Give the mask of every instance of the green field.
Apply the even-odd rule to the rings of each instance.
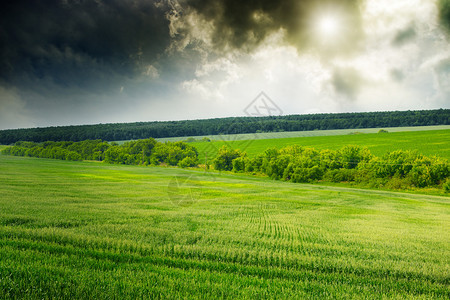
[[[265,139],[280,139],[287,138],[306,137],[327,136],[348,135],[358,133],[364,134],[369,133],[378,133],[379,130],[386,130],[390,132],[400,132],[421,131],[450,130],[450,125],[439,125],[435,126],[426,126],[404,127],[371,128],[353,129],[320,130],[308,131],[296,131],[274,132],[253,133],[247,134],[231,134],[217,135],[195,136],[180,137],[158,138],[156,139],[161,142],[170,141],[170,142],[183,141],[189,138],[200,140],[205,137],[212,139],[210,140],[229,141]],[[117,141],[123,143],[127,141]]]
[[[207,173],[173,168],[124,166],[90,162],[74,162],[18,157],[0,156],[0,298],[165,298],[340,298],[448,299],[450,295],[450,212],[449,197],[444,197],[297,184],[245,176]]]
[[[381,156],[390,151],[399,150],[417,150],[422,154],[429,156],[437,155],[443,158],[450,159],[450,129],[444,130],[420,131],[379,133],[325,136],[298,137],[292,138],[266,139],[243,140],[227,141],[197,142],[189,143],[198,149],[200,161],[205,162],[205,152],[207,153],[209,162],[217,153],[218,149],[224,145],[228,145],[236,149],[244,149],[248,154],[251,157],[263,152],[268,148],[275,147],[279,149],[291,145],[298,145],[320,149],[327,149],[336,150],[341,148],[346,145],[356,145],[368,147],[374,155]]]

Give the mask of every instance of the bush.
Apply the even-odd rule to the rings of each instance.
[[[184,142],[189,143],[196,142],[196,139],[192,137],[190,137],[185,140],[184,141]]]
[[[358,172],[357,170],[353,169],[345,169],[341,168],[343,169],[330,170],[326,172],[323,178],[324,180],[337,183],[340,182],[348,182],[355,181],[356,176]]]
[[[192,157],[188,157],[190,156],[186,157],[185,158],[178,162],[178,166],[182,168],[193,167],[197,166],[198,164],[198,160]]]
[[[276,158],[280,154],[278,150],[279,149],[273,148],[269,148],[265,150],[263,154],[264,158],[265,158],[269,161]]]
[[[7,155],[11,155],[11,152],[13,147],[8,147],[4,149],[1,151],[2,154]]]
[[[111,146],[110,148],[105,151],[105,157],[104,161],[108,163],[115,164],[121,164],[125,163],[124,155],[120,146]]]
[[[371,155],[370,151],[366,148],[362,148],[358,146],[353,145],[349,145],[344,147],[340,150],[338,155],[343,167],[347,169],[353,169],[357,167],[360,162],[366,162],[370,161],[373,156]]]
[[[316,181],[322,179],[323,173],[324,173],[322,169],[317,166],[315,166],[311,168],[303,168],[299,167],[294,169],[294,173],[292,175],[291,181],[294,182],[299,183],[303,183]]]
[[[233,160],[244,155],[244,154],[237,150],[232,149],[226,146],[222,146],[224,147],[220,148],[218,153],[216,157],[213,161],[213,163],[214,169],[219,170],[231,171],[233,168]]]
[[[404,177],[412,170],[414,163],[417,159],[421,157],[417,152],[413,151],[405,151],[400,150],[396,151],[390,152],[383,156],[376,167],[377,176],[382,177],[394,177],[392,176]]]
[[[414,185],[418,187],[423,187],[437,185],[448,177],[450,176],[450,171],[449,164],[445,161],[442,160],[435,157],[432,158],[422,157],[415,160],[412,168],[409,174],[409,177]]]
[[[165,163],[169,165],[176,166],[181,161],[187,157],[191,157],[196,162],[198,158],[198,154],[196,149],[192,146],[182,142],[174,142],[176,143],[169,142],[163,143],[165,144],[160,143],[156,144],[150,157],[151,164],[158,165],[162,163]]]
[[[284,172],[287,167],[289,164],[292,158],[292,156],[288,155],[280,155],[268,162],[265,173],[273,179],[279,179],[284,177]]]
[[[81,161],[82,159],[81,155],[76,152],[72,151],[67,151],[66,154],[65,158],[66,160],[75,161]]]
[[[320,153],[320,162],[321,166],[329,170],[339,169],[342,168],[342,164],[339,160],[338,154],[336,151],[330,150],[322,150]]]
[[[232,161],[233,168],[232,169],[233,172],[243,172],[252,168],[249,166],[248,168],[245,166],[250,165],[250,161],[246,156],[242,156],[237,158]]]
[[[445,182],[443,184],[443,189],[446,193],[450,193],[450,178],[447,178]]]
[[[409,178],[402,178],[398,176],[394,176],[394,177],[387,181],[384,186],[387,188],[391,189],[395,189],[402,190],[410,188],[412,185],[412,184]]]
[[[252,159],[249,159],[249,161],[247,165],[246,166],[246,172],[257,172],[261,171],[264,159],[264,155],[262,154],[260,154],[258,155]]]

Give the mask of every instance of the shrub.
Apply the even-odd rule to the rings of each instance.
[[[342,168],[342,164],[339,160],[338,154],[336,151],[330,150],[322,150],[320,153],[320,165],[329,170],[339,169]]]
[[[197,150],[192,146],[182,142],[174,142],[176,143],[169,142],[163,143],[158,143],[154,146],[153,151],[149,159],[152,164],[156,165],[164,163],[175,166],[181,161],[187,157],[192,157],[196,162],[198,158]]]
[[[233,160],[244,155],[239,150],[235,150],[230,148],[226,146],[222,146],[224,147],[220,148],[218,153],[216,157],[213,161],[214,169],[219,170],[231,171],[233,168]]]
[[[400,190],[403,189],[407,189],[412,186],[412,184],[409,178],[403,178],[398,176],[394,176],[394,177],[387,181],[384,186],[387,188],[392,189],[396,189]]]
[[[285,155],[298,156],[302,154],[305,150],[306,149],[298,145],[291,145],[293,146],[288,146],[279,150],[279,152],[281,155]]]
[[[316,181],[322,179],[323,173],[324,173],[322,169],[317,166],[315,166],[311,168],[303,168],[299,167],[294,169],[294,173],[292,175],[291,181],[298,183],[303,183]]]
[[[124,159],[124,155],[120,146],[111,146],[110,148],[105,151],[105,162],[113,164],[123,164],[125,163]]]
[[[81,155],[74,151],[67,151],[66,154],[65,158],[66,160],[75,161],[81,161],[82,159]]]
[[[245,167],[250,164],[250,160],[245,156],[240,156],[242,157],[238,157],[232,161],[232,167],[233,165],[232,171],[235,172],[243,172],[247,170],[245,169],[251,169],[250,167],[248,168]]]
[[[274,148],[269,148],[265,150],[263,154],[264,158],[265,158],[269,161],[276,158],[279,154],[280,154],[278,149]]]
[[[251,172],[255,171],[257,172],[262,171],[262,167],[264,159],[264,155],[262,154],[260,154],[258,155],[252,159],[251,158],[246,166],[246,170],[247,172]]]
[[[192,137],[190,137],[185,140],[184,141],[184,142],[189,143],[196,142],[196,139]]]
[[[358,172],[358,170],[352,169],[345,169],[344,168],[340,169],[330,170],[326,172],[323,178],[324,180],[337,183],[340,182],[348,182],[355,181],[356,176]]]
[[[286,169],[290,162],[293,156],[289,155],[280,155],[268,162],[265,173],[269,176],[274,179],[278,179],[282,178],[284,174],[284,170]]]
[[[5,155],[10,155],[13,147],[8,147],[4,149],[0,152]]]
[[[193,167],[197,166],[198,164],[198,160],[192,157],[188,157],[190,156],[186,157],[185,158],[178,162],[178,166],[182,168]]]
[[[443,189],[446,193],[450,193],[450,178],[447,178],[445,182],[443,184]]]
[[[412,183],[418,187],[423,187],[437,185],[446,178],[450,176],[450,170],[448,162],[434,157],[432,158],[422,157],[415,160],[412,168],[409,174]]]
[[[283,177],[282,178],[287,181],[291,180],[294,173],[295,167],[295,163],[293,163],[291,162],[285,169],[283,173]]]
[[[356,168],[359,163],[362,162],[368,162],[373,157],[369,150],[366,148],[362,148],[358,146],[353,145],[349,145],[344,147],[340,150],[338,155],[342,164],[343,167],[347,169],[352,169]]]
[[[395,176],[404,177],[412,170],[414,162],[421,157],[417,152],[413,151],[407,151],[399,150],[385,154],[382,159],[378,164],[377,169],[377,175],[380,177],[390,177]]]

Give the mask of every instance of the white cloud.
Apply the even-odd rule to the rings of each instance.
[[[199,81],[200,80],[196,79],[191,80],[182,82],[182,88],[191,95],[199,97],[203,100],[213,101],[216,100],[220,100],[224,98],[220,91],[215,88],[215,83],[209,80],[205,80]]]
[[[152,79],[156,79],[160,77],[159,70],[152,65],[148,65],[145,69],[142,75],[144,75]]]
[[[33,127],[35,125],[30,118],[29,112],[26,108],[26,104],[25,103],[18,94],[16,90],[12,89],[5,88],[0,85],[0,129],[17,128]]]
[[[448,56],[448,43],[439,29],[436,20],[437,13],[435,4],[426,0],[368,0],[363,15],[363,25],[365,33],[364,44],[353,55],[327,58],[310,51],[299,52],[295,47],[287,45],[285,41],[285,32],[281,30],[267,37],[263,43],[250,53],[236,51],[225,56],[204,55],[193,79],[182,82],[182,86],[193,98],[196,94],[206,102],[216,104],[222,110],[234,115],[239,114],[246,103],[263,90],[276,101],[285,113],[356,111],[446,108],[450,106],[448,78],[450,73],[437,70],[436,65]],[[208,46],[212,29],[205,25],[205,29],[191,32],[190,38],[205,41],[203,45],[206,53],[212,53]],[[409,36],[396,43],[392,42],[403,34]],[[197,19],[188,20],[193,26]]]

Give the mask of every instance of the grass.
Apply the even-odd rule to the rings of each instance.
[[[218,135],[196,136],[180,137],[160,138],[156,139],[161,142],[169,141],[173,142],[178,141],[183,141],[191,137],[195,139],[200,140],[204,137],[210,138],[211,140],[226,141],[239,141],[243,140],[268,139],[278,139],[291,138],[304,137],[327,136],[348,135],[357,134],[378,133],[379,129],[388,130],[388,132],[422,131],[443,130],[450,130],[450,125],[439,125],[437,126],[427,126],[405,127],[372,128],[352,129],[323,130],[305,131],[277,132],[270,132],[247,134],[236,134]],[[119,141],[119,143],[123,143],[127,141]]]
[[[242,140],[230,141],[195,142],[189,143],[198,149],[200,161],[204,164],[206,151],[210,162],[217,154],[218,149],[224,145],[228,145],[236,149],[244,149],[248,154],[251,157],[263,152],[268,148],[274,147],[279,149],[293,144],[320,149],[329,149],[334,150],[339,149],[346,145],[356,145],[368,147],[372,153],[377,156],[381,156],[390,151],[399,150],[417,150],[421,153],[427,156],[432,156],[436,155],[450,160],[450,130],[435,130],[431,131],[421,131],[380,133],[347,135],[325,136],[299,137],[291,138],[267,139]]]
[[[448,197],[443,197],[296,184],[240,175],[213,174],[175,168],[120,166],[89,162],[72,162],[18,157],[0,156],[0,295],[5,298],[229,298],[399,298],[435,298],[448,299],[450,295],[449,280],[450,247],[450,206]]]

